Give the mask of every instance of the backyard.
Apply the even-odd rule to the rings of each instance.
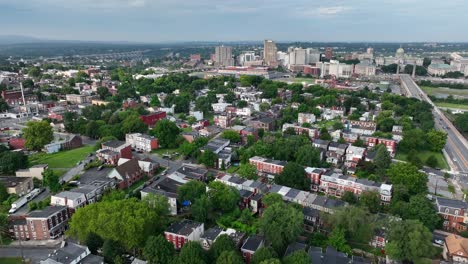
[[[418,151],[418,156],[424,164],[425,162],[429,156],[434,155],[437,160],[438,165],[437,166],[438,168],[445,169],[449,169],[448,165],[442,153],[427,151],[420,151],[419,153]],[[407,154],[399,152],[396,153],[395,159],[404,161],[408,161],[407,158]]]
[[[0,263],[3,264],[19,264],[24,263],[21,260],[21,258],[11,257],[7,257],[9,258],[0,258]]]
[[[85,158],[88,154],[93,152],[93,146],[87,146],[75,149],[66,151],[61,151],[53,154],[39,153],[33,155],[29,157],[29,161],[31,165],[44,164],[48,164],[49,168],[53,169],[62,168],[70,168],[75,167],[77,163]]]

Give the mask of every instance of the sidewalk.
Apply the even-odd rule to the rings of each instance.
[[[59,246],[62,241],[61,239],[56,239],[58,240],[45,240],[37,241],[33,240],[25,241],[21,241],[21,246],[20,243],[18,240],[13,241],[10,245],[4,247],[41,247],[54,248]]]

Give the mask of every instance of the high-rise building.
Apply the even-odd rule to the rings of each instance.
[[[325,50],[325,58],[329,60],[332,59],[333,55],[333,48],[329,47],[328,46]]]
[[[302,48],[296,48],[290,52],[289,55],[289,64],[292,65],[303,65],[307,64],[307,50]]]
[[[215,53],[214,60],[216,65],[219,66],[234,66],[234,60],[232,56],[232,47],[226,46],[218,46],[216,47],[215,48]]]
[[[269,66],[277,66],[277,57],[276,59],[277,53],[277,47],[274,41],[270,40],[265,40],[264,43],[264,53],[263,55],[265,64]]]
[[[307,57],[306,64],[312,64],[316,63],[320,61],[320,52],[316,49],[311,48],[307,48],[306,51]]]

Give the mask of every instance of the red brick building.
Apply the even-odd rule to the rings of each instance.
[[[204,224],[189,220],[182,220],[184,221],[174,223],[165,230],[164,235],[166,240],[174,245],[175,249],[181,249],[186,242],[193,241],[199,241],[200,237],[204,232]]]
[[[246,263],[249,264],[253,255],[254,255],[256,251],[264,246],[265,242],[263,238],[259,236],[255,235],[247,238],[241,248],[242,255]]]
[[[2,97],[8,105],[22,105],[23,103],[22,93],[21,90],[10,90],[8,91],[4,90],[0,93]],[[34,94],[27,91],[24,91],[24,95],[26,103],[26,104],[30,103],[37,102],[37,96]]]
[[[150,126],[154,126],[156,123],[158,121],[166,118],[166,112],[160,111],[159,112],[155,112],[147,115],[141,115],[140,118],[146,125]]]
[[[140,167],[138,159],[134,158],[127,161],[119,165],[111,171],[109,173],[107,177],[115,179],[118,181],[117,186],[120,189],[125,189],[131,186],[136,182],[143,178],[145,176],[144,172]]]
[[[464,222],[467,221],[468,223],[468,203],[464,201],[445,198],[440,197],[436,197],[436,206],[438,213],[443,219],[443,229],[452,232],[459,232],[467,230],[467,224]]]
[[[271,174],[279,174],[283,171],[284,167],[287,163],[288,162],[269,159],[257,156],[256,156],[249,159],[249,163],[256,166],[258,172],[262,173]]]
[[[102,144],[101,149],[97,151],[97,155],[98,159],[104,162],[111,164],[117,164],[118,160],[121,158],[131,159],[132,157],[132,152],[131,145],[126,143],[126,142],[121,141],[114,140],[103,143]]]
[[[325,169],[319,168],[306,167],[305,170],[306,176],[310,179],[311,185],[311,189],[317,191],[320,185],[320,181],[322,174],[323,174],[327,171]]]
[[[25,145],[25,140],[26,139],[17,137],[13,137],[9,139],[8,144],[12,150],[20,149],[24,149]]]

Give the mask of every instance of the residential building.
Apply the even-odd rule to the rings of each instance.
[[[65,206],[69,208],[70,212],[74,212],[77,208],[85,206],[87,201],[86,198],[85,194],[81,192],[68,191],[64,191],[62,192],[61,192],[51,196],[51,203],[49,203],[53,206]]]
[[[370,136],[361,136],[360,139],[361,139],[365,142],[364,143],[366,146],[371,148],[379,144],[382,144],[386,146],[387,150],[392,157],[396,154],[397,142],[397,141],[393,139],[379,138],[374,137]]]
[[[299,113],[298,116],[298,122],[301,126],[303,123],[307,123],[312,124],[316,122],[316,118],[314,114],[308,113]]]
[[[215,226],[205,231],[203,235],[200,238],[200,242],[202,246],[205,250],[209,250],[213,244],[217,239],[219,237],[222,235],[226,235],[230,237],[232,239],[236,246],[240,247],[241,242],[242,243],[245,236],[245,233],[240,232],[230,228],[224,229],[217,226]]]
[[[357,166],[358,162],[364,159],[366,151],[366,148],[360,147],[358,147],[350,145],[346,150],[346,153],[345,166],[349,168],[350,167],[354,168]]]
[[[334,106],[330,108],[324,108],[322,114],[322,119],[329,120],[336,119],[334,118],[340,117],[340,118],[344,117],[345,113],[345,109],[344,107],[340,107]]]
[[[27,169],[21,169],[16,171],[16,176],[19,177],[32,177],[41,180],[43,179],[43,173],[48,169],[48,165],[46,164],[36,164],[38,165],[33,165],[33,166]]]
[[[214,112],[217,113],[221,113],[225,111],[227,107],[231,106],[233,104],[227,103],[215,103],[211,104],[212,107]]]
[[[182,204],[186,203],[190,204],[195,201],[178,201],[178,196],[177,192],[178,188],[189,181],[182,179],[178,177],[173,177],[169,176],[158,182],[142,189],[141,192],[141,197],[143,198],[150,194],[156,194],[165,196],[168,200],[170,213],[172,215],[178,215],[178,204]]]
[[[126,142],[114,140],[113,140],[102,143],[101,148],[101,149],[96,152],[98,159],[106,163],[112,164],[113,165],[117,164],[118,160],[121,158],[131,159],[132,157],[132,152],[131,145],[126,143]]]
[[[92,97],[90,96],[78,94],[67,94],[66,97],[66,101],[72,104],[81,104],[90,103]]]
[[[352,76],[353,72],[353,65],[345,64],[335,60],[331,60],[330,62],[319,62],[315,65],[320,68],[320,77],[322,78],[326,76],[333,76],[337,78],[348,78]]]
[[[256,235],[252,235],[254,236],[249,236],[244,243],[241,248],[242,255],[244,259],[244,261],[248,264],[250,263],[252,257],[258,249],[262,248],[265,244],[264,238],[260,236]]]
[[[240,191],[241,190],[247,190],[255,194],[260,193],[265,193],[268,191],[268,187],[266,184],[259,181],[249,180],[240,177],[228,175],[224,175],[224,176],[215,179],[215,181],[219,181],[227,185],[235,188]]]
[[[275,42],[271,40],[264,40],[264,44],[263,59],[265,63],[265,65],[276,67],[278,65],[276,56],[277,54],[277,48]]]
[[[438,213],[443,219],[443,229],[448,231],[455,232],[461,232],[467,230],[468,216],[468,203],[464,201],[451,199],[440,197],[436,197],[436,202],[435,200],[436,208]]]
[[[166,112],[160,111],[152,113],[145,115],[141,115],[140,118],[145,124],[151,127],[153,127],[158,121],[166,118]]]
[[[205,181],[208,171],[207,169],[197,166],[189,164],[183,164],[180,168],[175,171],[172,175],[181,179],[188,180],[192,180]]]
[[[48,258],[40,262],[40,264],[104,264],[104,259],[103,257],[91,254],[90,250],[86,246],[80,245],[68,241],[61,244],[61,248],[54,250],[54,253],[49,254]]]
[[[257,172],[265,174],[279,174],[283,171],[284,167],[287,163],[288,162],[282,161],[269,159],[257,156],[256,156],[249,158],[249,163],[256,166],[257,170]]]
[[[31,177],[23,177],[5,176],[7,177],[2,176],[1,178],[0,176],[0,183],[2,183],[6,188],[8,194],[15,194],[19,196],[22,196],[27,194],[31,191],[32,191],[34,187],[33,182],[33,178]]]
[[[317,168],[307,167],[305,169],[306,176],[310,179],[311,185],[311,190],[317,191],[320,184],[320,180],[322,175],[326,172],[326,169],[321,168]]]
[[[264,117],[256,119],[250,121],[250,126],[256,129],[262,129],[265,131],[273,131],[275,128],[275,121],[273,118],[269,117]]]
[[[204,232],[204,224],[189,220],[185,219],[180,222],[176,222],[172,224],[168,227],[164,233],[165,238],[168,242],[172,243],[177,250],[182,248],[184,244],[190,241],[199,241],[201,236]]]
[[[324,150],[328,150],[328,147],[330,143],[331,142],[327,140],[315,139],[312,144],[314,147],[319,148]]]
[[[215,47],[215,52],[214,61],[217,66],[225,67],[228,66],[234,66],[234,60],[232,54],[232,47],[226,46],[219,46]]]
[[[451,234],[446,237],[445,236],[445,241],[442,254],[445,260],[448,261],[455,263],[468,263],[468,239],[455,234]]]
[[[306,135],[311,139],[315,139],[319,137],[319,130],[316,128],[308,128],[297,125],[292,124],[284,123],[282,129],[283,135],[285,131],[289,129],[293,129],[294,130],[296,135]]]
[[[134,158],[123,163],[112,169],[110,173],[106,176],[109,178],[118,180],[117,188],[124,189],[129,187],[144,177],[144,173],[139,164],[138,159]]]
[[[44,145],[44,151],[49,154],[58,152],[62,150],[68,150],[81,147],[82,145],[82,138],[78,135],[71,135],[65,139],[48,144]]]
[[[16,221],[13,221],[13,233],[16,239],[27,240],[48,240],[57,238],[62,235],[66,228],[69,218],[67,207],[63,206],[49,206],[41,210],[36,210],[28,213],[24,219],[20,219]]]
[[[8,105],[12,106],[17,105],[22,105],[24,104],[22,91],[18,89],[19,90],[5,90],[1,91],[1,95],[2,97]],[[33,93],[26,89],[24,91],[24,100],[26,104],[37,103],[38,100],[36,94]]]
[[[133,133],[131,134],[126,134],[126,143],[130,145],[132,148],[138,151],[150,152],[155,149],[158,149],[158,139],[154,137],[147,135],[139,133]]]
[[[216,114],[214,117],[214,124],[222,128],[227,128],[233,125],[234,117],[229,113],[219,113],[221,114]]]

